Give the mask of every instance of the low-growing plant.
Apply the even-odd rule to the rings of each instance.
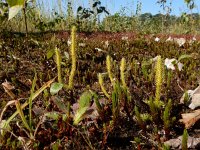
[[[182,150],[188,150],[188,143],[187,145],[188,141],[188,134],[187,129],[184,129],[184,131],[182,137],[182,146],[181,144]]]
[[[115,82],[113,76],[112,71],[111,67],[112,69],[112,64],[111,57],[108,55],[106,58],[106,66],[109,78],[113,87],[115,87]]]
[[[80,97],[79,102],[78,100],[79,106],[78,110],[77,110],[75,115],[73,119],[74,119],[74,120],[73,124],[76,125],[78,125],[81,120],[82,120],[90,114],[92,113],[92,110],[88,109],[91,104],[91,101],[93,98],[96,99],[97,102],[97,96],[93,91],[89,90],[90,91],[87,91],[83,93],[82,94]]]
[[[112,111],[113,119],[112,117],[113,123],[113,125],[115,125],[119,117],[120,110],[119,106],[120,107],[119,103],[120,103],[119,99],[120,101],[121,90],[120,85],[119,83],[115,83],[115,86],[113,91],[112,92]]]
[[[76,41],[77,43],[76,38],[76,28],[77,27],[73,26],[71,32],[71,45],[70,49],[71,55],[71,71],[70,71],[68,84],[64,84],[64,87],[68,90],[72,90],[74,82],[74,78],[76,70]],[[62,60],[61,55],[60,49],[56,48],[55,47],[55,51],[50,50],[50,51],[47,52],[47,57],[48,59],[52,57],[55,52],[55,59],[57,67],[58,82],[59,84],[63,84],[61,65]]]
[[[68,89],[72,89],[73,87],[74,82],[73,84],[73,82],[76,70],[76,45],[77,41],[76,40],[76,28],[77,27],[73,26],[71,32],[71,53],[72,61],[72,65],[69,78],[69,82],[67,87]]]
[[[169,139],[171,131],[170,130],[173,125],[176,118],[171,115],[172,107],[173,107],[171,98],[169,99],[167,103],[166,103],[161,100],[162,86],[163,82],[164,84],[164,68],[164,63],[163,65],[161,56],[157,56],[156,59],[155,66],[154,64],[155,72],[155,95],[154,97],[150,96],[148,101],[147,102],[149,109],[150,114],[149,114],[145,114],[149,117],[148,121],[152,122],[155,130],[153,130],[156,139],[159,144],[158,147],[160,147],[162,146],[161,142],[161,135],[159,134],[159,130],[163,130],[161,129],[163,128],[165,132],[165,140]],[[140,113],[137,107],[134,108],[136,117],[137,121],[137,122],[142,129],[142,130],[147,132],[149,130],[145,128],[147,126],[144,120],[144,116],[141,111]],[[172,77],[172,76],[169,77],[171,78],[167,81],[170,87],[171,83],[170,81]],[[171,75],[173,75],[172,74],[170,71]],[[152,116],[150,117],[149,115],[150,115]]]
[[[141,150],[141,139],[138,137],[134,137],[134,141],[137,145],[137,150]]]
[[[110,96],[107,92],[103,84],[104,82],[103,77],[101,73],[99,73],[98,76],[98,81],[102,91],[108,99],[109,97],[110,99]]]
[[[168,102],[165,107],[163,114],[163,119],[162,117],[163,120],[165,133],[166,139],[168,139],[170,134],[170,128],[173,124],[176,119],[176,117],[172,117],[171,115],[172,103],[171,99],[169,99]]]
[[[120,78],[123,88],[127,88],[126,81],[125,82],[125,77],[124,73],[126,66],[125,58],[123,58],[121,59],[120,68]]]
[[[144,132],[146,132],[146,125],[142,118],[141,113],[139,111],[137,106],[135,106],[134,110],[137,120],[137,122],[143,131]]]
[[[61,69],[61,59],[60,50],[57,48],[55,48],[56,59],[57,69],[58,78],[58,82],[62,84],[62,80]]]
[[[163,81],[162,82],[163,78],[163,66],[161,56],[158,56],[157,59],[155,69],[156,73],[155,74],[155,79],[156,89],[155,98],[155,102],[154,102],[157,108],[159,109],[161,106],[160,98],[161,92],[162,83]]]

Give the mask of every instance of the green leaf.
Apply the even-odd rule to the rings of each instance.
[[[178,62],[182,60],[183,59],[193,58],[192,57],[192,55],[184,54],[185,55],[181,55],[178,59]]]
[[[90,102],[94,94],[94,92],[90,91],[86,91],[83,93],[82,94],[80,97],[79,103],[79,107],[82,108],[90,105]]]
[[[47,59],[49,59],[54,55],[55,51],[52,49],[48,51],[46,57],[47,55]]]
[[[10,8],[9,9],[9,19],[7,20],[9,20],[16,16],[20,10],[24,7],[25,1],[26,0],[7,0],[7,4],[8,3]]]
[[[76,125],[83,119],[87,116],[91,114],[93,111],[93,109],[87,109],[89,108],[91,99],[94,97],[95,100],[97,97],[97,96],[93,91],[89,90],[90,91],[86,91],[80,96],[79,103],[79,108],[76,112],[75,116],[74,117],[74,125]]]
[[[26,0],[6,0],[10,7],[18,5],[24,5],[25,1]]]
[[[79,109],[76,113],[74,117],[74,125],[78,125],[79,122],[83,119],[85,115],[84,115],[86,112],[88,108],[89,107],[82,107],[84,108],[79,108]]]
[[[53,95],[57,93],[62,89],[63,85],[63,84],[55,82],[55,83],[52,84],[50,88],[50,92],[52,96]]]
[[[18,13],[23,7],[23,5],[16,5],[9,8],[9,16],[8,20],[9,20],[16,16]]]

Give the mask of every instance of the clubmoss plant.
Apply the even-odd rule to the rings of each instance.
[[[164,111],[163,116],[164,125],[165,133],[167,134],[168,133],[169,134],[170,120],[170,112],[172,105],[171,99],[170,99],[167,104]]]
[[[67,114],[66,112],[67,118],[68,121],[70,117],[70,110],[71,106],[70,102],[67,102],[67,112],[66,110]]]
[[[72,65],[70,73],[69,80],[68,89],[72,89],[73,87],[73,82],[75,74],[76,68],[76,28],[77,27],[73,26],[71,32],[71,53],[72,61]]]
[[[172,103],[171,99],[169,99],[167,105],[166,104],[165,109],[163,113],[163,117],[164,127],[165,133],[167,140],[169,137],[170,131],[170,127],[171,127],[176,118],[175,117],[171,118],[170,119],[171,115],[170,117],[170,112],[172,108]]]
[[[111,67],[111,57],[108,55],[106,58],[106,66],[108,74],[109,77],[113,87],[115,87],[115,82],[112,74]]]
[[[113,124],[115,124],[117,120],[117,119],[119,116],[119,99],[121,95],[121,90],[119,82],[118,81],[115,85],[114,89],[112,93],[112,108],[113,120]]]
[[[169,89],[171,84],[172,76],[172,71],[170,70],[168,70],[167,75],[167,87],[165,88]]]
[[[134,141],[137,145],[137,150],[141,150],[141,139],[138,137],[134,137]]]
[[[137,106],[135,106],[134,109],[137,121],[139,125],[143,131],[144,132],[146,132],[146,127],[145,123],[142,118]]]
[[[43,92],[43,97],[45,106],[47,107],[49,104],[50,103],[48,98],[49,96],[49,92],[46,88]]]
[[[143,60],[142,63],[141,67],[143,75],[145,78],[146,80],[148,77],[148,67],[149,63],[147,61]]]
[[[155,104],[159,109],[161,105],[160,101],[161,89],[162,83],[163,69],[161,56],[157,56],[157,60],[155,68],[155,73],[156,71],[155,78],[156,89],[155,98]]]
[[[123,58],[121,59],[120,68],[120,77],[123,88],[127,88],[127,86],[125,82],[125,75],[124,70],[125,72],[126,63],[125,58]]]
[[[61,83],[62,83],[62,79],[61,70],[61,59],[60,50],[57,48],[55,48],[56,60],[57,68],[58,78],[58,82]]]
[[[113,118],[113,122],[115,122],[119,114],[118,111],[118,105],[119,107],[118,103],[119,103],[118,99],[118,95],[115,90],[114,92],[113,90],[112,95],[112,110]]]
[[[154,122],[157,122],[158,117],[157,119],[158,115],[157,117],[158,113],[157,108],[154,102],[152,97],[151,96],[148,102],[148,103],[152,117]]]
[[[182,136],[182,143],[181,147],[182,145],[182,150],[188,150],[187,141],[188,143],[188,133],[186,129],[185,128]]]
[[[138,73],[139,71],[138,72],[139,68],[139,64],[137,60],[135,59],[133,59],[131,65],[131,67],[133,74],[134,79],[136,80],[138,75],[140,74]]]
[[[184,94],[184,99],[183,100],[184,104],[189,105],[190,99],[190,97],[188,91],[185,91]]]
[[[97,107],[97,112],[98,110],[99,114],[101,113],[103,109],[98,99],[96,98],[95,97],[94,101]]]
[[[104,86],[103,87],[104,80],[103,82],[103,77],[101,73],[98,74],[98,79],[101,89],[107,98],[110,98],[110,96],[107,92]]]

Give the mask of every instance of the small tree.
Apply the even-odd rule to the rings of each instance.
[[[105,9],[107,8],[101,5],[101,1],[97,0],[95,0],[93,4],[92,5],[92,9],[88,8],[84,8],[81,6],[78,7],[77,12],[77,21],[79,26],[83,25],[82,24],[82,22],[89,22],[89,19],[93,20],[92,21],[92,28],[96,30],[97,28],[97,19],[99,23],[99,15],[103,13],[109,14],[109,12]]]
[[[30,2],[35,2],[35,0],[6,0],[7,4],[8,2],[9,8],[9,12],[8,16],[9,14],[8,20],[12,19],[14,17],[22,10],[24,15],[24,21],[26,29],[26,37],[28,33],[27,19],[26,14],[27,3],[28,4]]]

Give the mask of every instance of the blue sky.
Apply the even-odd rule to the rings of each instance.
[[[138,0],[102,0],[102,5],[108,6],[107,7],[113,15],[114,11],[115,12],[119,11],[122,7],[126,7],[127,14],[128,13],[134,12],[135,14],[137,3]],[[159,4],[155,3],[158,1],[156,0],[139,0],[142,3],[141,8],[141,13],[144,13],[149,12],[153,14],[156,14],[160,12],[162,13],[162,9]],[[186,5],[183,0],[167,0],[167,5],[169,6],[170,1],[172,2],[172,12],[170,13],[177,15],[181,15],[182,12],[189,12]],[[198,7],[200,7],[200,0],[195,0],[196,7],[194,10],[194,12],[198,12],[199,13]],[[88,2],[88,0],[83,0],[86,2]]]
[[[125,10],[125,13],[129,15],[136,12],[137,1],[141,2],[141,13],[144,13],[149,12],[153,14],[156,14],[160,12],[162,13],[163,12],[162,9],[159,4],[155,3],[158,1],[156,0],[101,0],[102,4],[102,6],[106,6],[110,13],[113,14],[120,11],[124,6]],[[171,14],[178,15],[178,16],[182,14],[184,12],[190,13],[190,12],[187,8],[186,3],[185,5],[184,0],[171,0],[167,0],[167,5],[169,6],[170,1],[172,2],[172,10]],[[82,6],[88,8],[89,6],[89,1],[93,1],[91,0],[72,0],[76,8],[81,5]],[[57,4],[58,0],[40,0],[38,1],[43,2],[45,3],[45,7],[49,9],[53,7],[58,6]],[[196,5],[196,6],[193,12],[198,13],[200,12],[200,0],[194,0]],[[63,11],[66,10],[66,7],[68,0],[62,0],[63,10]]]

